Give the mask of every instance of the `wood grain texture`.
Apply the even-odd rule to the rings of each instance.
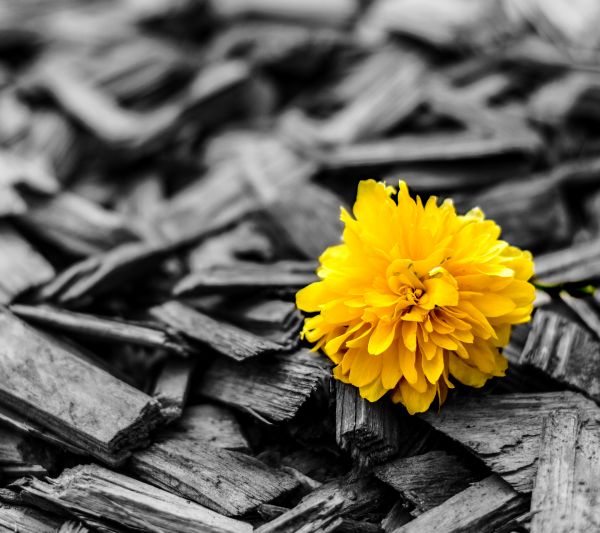
[[[234,415],[226,406],[203,404],[190,406],[185,409],[182,417],[178,420],[173,429],[177,431],[177,435],[182,434],[186,439],[196,442],[204,442],[214,447],[243,452],[248,452],[250,446],[242,431],[241,427]]]
[[[221,354],[237,361],[241,361],[257,356],[286,350],[287,346],[279,344],[261,337],[226,322],[220,321],[200,312],[185,304],[173,300],[150,309],[150,314],[170,327],[184,335],[189,339],[211,348]]]
[[[393,533],[422,533],[428,531],[439,533],[492,533],[500,526],[520,514],[526,509],[528,504],[527,499],[520,495],[498,476],[492,475],[460,492],[442,504],[422,514],[414,520],[396,529]]]
[[[173,432],[154,444],[147,449],[134,454],[130,462],[130,468],[135,475],[150,483],[185,497],[227,516],[239,516],[251,511],[262,503],[267,503],[280,496],[287,494],[298,486],[297,480],[287,472],[269,467],[257,459],[241,453],[214,447],[202,441],[199,442],[189,436],[179,436]]]
[[[566,391],[530,394],[516,393],[501,395],[456,398],[446,404],[440,413],[425,413],[419,417],[449,437],[465,446],[483,460],[492,470],[503,478],[518,491],[531,492],[536,473],[540,439],[544,417],[554,410],[568,407],[580,409],[583,423],[594,431],[600,422],[600,409],[591,401],[579,394]]]
[[[70,346],[64,345],[26,325],[7,310],[0,309],[0,334],[3,340],[0,350],[0,373],[5,377],[0,383],[0,403],[21,414],[78,447],[88,450],[90,454],[110,464],[117,464],[123,461],[131,449],[142,444],[147,440],[149,432],[157,423],[159,413],[157,404],[152,398],[117,379],[82,359]]]
[[[46,259],[42,256],[8,223],[2,222],[0,226],[0,304],[9,304],[13,298],[22,292],[51,280],[55,274],[54,269]]]
[[[57,517],[32,508],[6,504],[0,504],[0,533],[56,533],[64,521]]]
[[[390,485],[402,495],[404,499],[414,505],[411,514],[417,516],[443,503],[456,494],[467,488],[469,484],[478,480],[475,474],[455,457],[441,451],[434,451],[412,457],[399,458],[374,468],[374,474],[382,481]]]
[[[255,533],[283,533],[331,531],[328,527],[334,524],[339,527],[341,519],[351,514],[363,514],[378,506],[384,497],[385,491],[379,483],[371,477],[364,477],[352,480],[345,478],[337,480],[323,486],[304,497],[296,506],[273,520],[256,529]]]
[[[520,365],[532,367],[546,374],[560,383],[579,390],[596,401],[600,401],[600,340],[584,327],[568,317],[550,309],[540,308],[536,312],[532,323],[532,327],[525,346],[518,361]]]
[[[166,533],[247,533],[253,530],[249,524],[220,515],[197,504],[165,491],[119,473],[113,472],[97,465],[81,465],[74,468],[65,470],[59,477],[46,482],[38,480],[22,480],[19,485],[22,498],[30,502],[41,506],[48,505],[74,515],[91,528],[110,532],[128,529],[135,531],[162,531]]]
[[[576,450],[580,429],[581,421],[577,410],[557,410],[552,412],[545,418],[542,430],[537,473],[531,501],[531,508],[533,515],[531,526],[532,533],[546,533],[573,531],[573,494],[576,482],[575,475]]]
[[[379,463],[384,461],[398,452],[400,447],[400,426],[394,408],[390,402],[386,400],[374,403],[369,402],[361,398],[357,388],[343,383],[339,382],[336,385],[336,439],[340,447],[348,452],[363,465],[370,465]]]
[[[203,373],[195,391],[202,396],[231,406],[270,422],[282,422],[293,418],[302,405],[307,401],[311,394],[328,381],[330,376],[329,364],[324,358],[305,349],[296,352],[249,360],[241,363],[221,359],[216,361]]]

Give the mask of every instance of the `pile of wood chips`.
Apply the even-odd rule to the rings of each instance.
[[[600,519],[600,298],[592,285],[600,276],[600,3],[535,0],[0,0],[0,531],[27,533],[68,532],[426,532],[598,531]],[[461,211],[477,205],[502,226],[506,240],[535,252],[537,279],[546,286],[531,324],[516,328],[506,354],[512,363],[507,377],[478,390],[456,390],[442,410],[411,417],[387,400],[365,403],[354,388],[332,381],[327,358],[310,353],[297,336],[303,319],[294,304],[294,292],[314,280],[316,260],[324,248],[340,239],[339,207],[353,202],[358,180],[369,177],[395,183],[404,178],[414,193],[454,198]]]

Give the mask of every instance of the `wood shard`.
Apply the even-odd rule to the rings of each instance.
[[[580,408],[583,422],[593,428],[600,422],[600,410],[595,403],[576,393],[566,391],[526,394],[518,393],[489,396],[457,398],[445,405],[441,413],[426,413],[420,417],[436,429],[465,446],[481,458],[483,462],[520,492],[531,492],[536,472],[541,431],[544,417],[558,408]]]
[[[186,402],[191,379],[196,365],[195,361],[170,358],[167,360],[160,373],[155,384],[152,395],[160,405],[161,414],[166,422],[169,423],[180,418]]]
[[[384,498],[385,491],[381,485],[371,477],[362,477],[355,480],[345,479],[337,480],[321,487],[304,497],[297,506],[282,514],[273,520],[256,529],[255,533],[293,533],[299,531],[330,531],[327,527],[350,515],[365,514],[379,505]]]
[[[113,532],[123,527],[134,530],[142,530],[161,531],[173,533],[245,533],[253,530],[249,524],[223,516],[197,504],[165,491],[129,477],[106,469],[96,465],[81,465],[74,468],[65,470],[59,477],[46,482],[38,480],[23,480],[20,484],[21,494],[24,499],[40,506],[51,505],[76,516],[92,529]]]
[[[191,441],[204,442],[214,447],[243,452],[248,452],[250,447],[248,441],[244,435],[240,426],[233,413],[227,407],[215,405],[202,404],[187,407],[184,411],[182,416],[175,425],[175,429]]]
[[[576,450],[581,424],[577,410],[557,410],[552,412],[545,418],[542,430],[537,473],[531,501],[531,508],[533,515],[531,526],[531,531],[535,533],[548,532],[575,531],[573,522],[574,516],[573,500],[576,481],[575,476]]]
[[[336,406],[336,439],[341,448],[351,453],[354,458],[364,465],[376,464],[384,461],[399,451],[401,437],[399,424],[391,402],[384,401],[372,403],[360,397],[358,388],[339,382],[335,384],[337,389]]]
[[[264,264],[245,262],[240,262],[228,265],[221,265],[202,271],[197,271],[182,279],[174,289],[174,295],[179,296],[216,292],[242,292],[255,291],[259,289],[299,289],[319,279],[315,273],[316,264],[311,261],[304,262],[282,261],[274,264]]]
[[[186,305],[177,301],[170,301],[149,310],[151,315],[187,337],[189,339],[210,347],[217,352],[234,360],[239,361],[258,356],[287,350],[287,346],[279,344],[268,339],[260,337],[250,332],[228,323],[217,320]]]
[[[257,459],[241,453],[214,447],[202,441],[198,442],[186,435],[178,437],[177,433],[169,433],[165,438],[145,450],[135,453],[129,465],[135,475],[155,485],[197,502],[220,513],[230,516],[239,516],[253,510],[261,503],[267,503],[289,492],[298,486],[297,480],[287,472],[269,467]]]
[[[300,408],[308,399],[312,393],[329,380],[329,364],[323,357],[314,354],[305,349],[293,353],[276,355],[238,363],[222,359],[216,360],[203,374],[195,391],[205,397],[231,406],[271,422],[281,422],[292,419]]]
[[[525,346],[518,361],[520,365],[534,368],[546,374],[558,382],[579,390],[593,399],[600,402],[600,340],[586,329],[570,318],[550,309],[539,308],[534,316],[531,329]]]
[[[56,533],[63,522],[60,518],[31,508],[5,504],[0,504],[0,532],[5,533]]]
[[[49,281],[55,276],[54,268],[8,223],[0,222],[0,304],[8,304],[20,293]]]
[[[157,403],[147,395],[120,381],[104,371],[83,360],[72,347],[62,344],[26,325],[7,310],[0,310],[0,334],[3,340],[0,356],[0,370],[4,377],[0,384],[0,403],[46,428],[68,442],[87,451],[92,455],[111,465],[119,464],[127,457],[131,449],[141,445],[147,441],[149,432],[158,422],[159,412]]]
[[[498,476],[492,475],[460,492],[440,505],[422,514],[414,520],[396,529],[393,533],[420,533],[426,531],[437,531],[447,533],[469,532],[474,533],[492,533],[507,522],[522,513],[527,507],[527,499],[520,495]]]
[[[49,328],[73,333],[94,339],[116,342],[123,342],[158,349],[164,349],[182,356],[188,356],[190,349],[182,339],[178,339],[176,335],[156,327],[114,319],[103,318],[92,315],[71,311],[48,305],[31,306],[15,304],[9,307],[13,313],[26,321]]]
[[[434,451],[412,457],[399,458],[374,468],[375,475],[382,481],[388,484],[398,491],[405,499],[415,506],[410,514],[417,516],[443,503],[450,498],[468,487],[472,482],[477,481],[477,476],[468,468],[459,461],[457,457],[452,456],[442,451]]]

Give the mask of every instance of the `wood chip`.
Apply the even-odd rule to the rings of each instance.
[[[173,300],[151,309],[150,314],[170,327],[184,335],[191,340],[211,348],[224,356],[240,361],[260,355],[285,351],[287,347],[251,333],[236,326],[212,318],[182,303]]]
[[[20,486],[22,498],[42,506],[51,505],[75,515],[91,528],[111,532],[118,532],[123,527],[134,530],[158,530],[166,532],[181,533],[203,532],[210,533],[239,533],[252,531],[251,526],[243,522],[222,516],[197,504],[119,473],[113,472],[97,465],[83,465],[64,471],[59,477],[48,482],[36,480],[23,480]]]
[[[303,498],[298,505],[278,517],[255,530],[256,533],[285,533],[319,531],[331,531],[327,527],[335,523],[339,524],[338,520],[350,515],[363,514],[376,507],[381,503],[385,493],[381,486],[372,477],[363,477],[356,480],[342,479],[323,486]]]
[[[46,328],[69,332],[94,339],[115,342],[123,342],[158,349],[163,349],[181,356],[187,356],[191,349],[185,342],[174,333],[158,327],[119,320],[103,318],[78,312],[74,312],[48,305],[31,306],[15,304],[9,307],[14,314],[27,321]]]
[[[498,476],[492,475],[460,492],[442,504],[422,514],[414,520],[394,531],[394,533],[414,533],[426,531],[437,531],[445,533],[471,532],[476,533],[491,533],[511,519],[519,515],[527,508],[528,503],[525,497],[520,495]]]
[[[8,311],[2,310],[0,314],[0,331],[4,347],[0,356],[0,367],[5,378],[0,385],[0,403],[56,434],[66,441],[86,450],[92,455],[111,465],[122,463],[132,449],[147,442],[149,432],[158,422],[159,412],[157,403],[149,397],[82,359],[72,347],[62,344],[26,325]]]
[[[156,381],[152,394],[160,405],[161,414],[167,423],[173,422],[181,417],[186,402],[191,379],[196,365],[195,361],[170,358],[165,363]]]
[[[369,465],[380,463],[399,452],[401,438],[400,427],[396,414],[391,402],[385,401],[372,403],[360,397],[358,389],[343,383],[336,383],[336,439],[340,447],[349,452],[360,464]]]
[[[319,279],[314,272],[315,264],[311,261],[303,262],[283,261],[278,263],[264,264],[245,262],[218,266],[202,271],[197,271],[182,279],[173,290],[175,296],[187,296],[215,292],[251,292],[261,289],[284,289],[288,290],[299,289]]]
[[[535,314],[527,341],[518,361],[520,365],[532,367],[544,373],[559,382],[581,391],[593,399],[600,400],[600,341],[584,327],[566,316],[551,309],[539,308]]]
[[[388,484],[398,491],[404,499],[415,505],[410,514],[417,516],[440,505],[453,496],[465,489],[472,483],[478,480],[475,474],[455,457],[442,451],[434,451],[412,457],[399,458],[374,468],[374,474],[382,481]]]
[[[247,453],[250,448],[249,442],[244,435],[239,423],[232,412],[224,406],[202,404],[187,407],[175,427],[179,434],[184,434],[185,438],[191,441],[204,442],[214,447]]]
[[[270,467],[253,457],[237,452],[211,446],[205,441],[195,441],[189,434],[179,435],[174,430],[147,449],[133,454],[129,467],[136,476],[152,484],[176,493],[227,516],[238,516],[248,513],[262,503],[267,503],[297,488],[299,482],[287,472]]]
[[[541,282],[550,284],[574,282],[581,282],[594,279],[600,276],[600,239],[595,239],[589,242],[575,244],[569,247],[542,254],[535,256],[536,276]]]
[[[61,526],[63,522],[60,518],[31,508],[4,504],[0,504],[0,532],[7,533],[56,533]]]
[[[594,428],[600,421],[600,411],[595,403],[576,393],[562,391],[554,392],[528,394],[518,393],[490,396],[457,398],[447,404],[439,415],[435,413],[425,413],[421,418],[449,437],[465,446],[473,452],[496,473],[503,478],[519,492],[531,492],[536,472],[540,438],[544,417],[554,410],[561,408],[580,408],[583,423]]]
[[[221,402],[270,422],[282,422],[293,418],[312,393],[330,379],[329,363],[321,356],[315,355],[304,348],[294,353],[277,355],[238,363],[222,359],[215,361],[203,374],[195,390],[199,394],[209,399]]]
[[[0,304],[8,304],[20,293],[49,281],[53,278],[55,273],[53,268],[42,255],[37,252],[12,226],[5,222],[0,222]]]

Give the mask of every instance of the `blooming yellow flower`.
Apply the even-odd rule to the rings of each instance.
[[[534,286],[527,281],[533,276],[532,255],[499,239],[501,228],[476,208],[459,216],[449,199],[438,206],[436,198],[431,196],[424,207],[419,197],[414,201],[402,181],[395,201],[396,189],[369,179],[360,183],[352,215],[342,208],[341,218],[345,225],[342,243],[328,248],[321,256],[318,274],[321,279],[299,291],[296,298],[300,310],[316,314],[306,319],[302,335],[336,363],[333,373],[335,378],[358,387],[363,398],[374,402],[390,390],[393,402],[401,402],[411,414],[426,411],[438,394],[440,406],[445,400],[453,378],[466,385],[480,388],[491,376],[504,376],[508,363],[498,350],[508,343],[512,325],[529,321],[533,306]]]

